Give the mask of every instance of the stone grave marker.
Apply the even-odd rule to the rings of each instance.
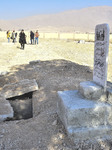
[[[95,31],[95,43],[94,50],[95,48],[94,53],[94,64],[93,77],[93,81],[97,83],[99,85],[104,87],[104,89],[106,88],[107,78],[107,73],[108,57],[109,41],[109,28],[108,24],[100,24],[96,26]]]
[[[90,141],[94,141],[94,140],[98,141],[98,139],[106,139],[112,138],[112,83],[108,83],[107,80],[107,67],[109,43],[109,27],[106,23],[101,25],[97,25],[95,29],[95,41],[94,62],[93,81],[89,81],[81,82],[79,86],[79,90],[67,91],[58,91],[58,96],[59,96],[57,104],[57,113],[65,128],[70,139],[75,143],[79,142],[82,140],[84,142],[89,139]],[[108,94],[107,95],[107,90],[108,90]],[[109,85],[110,89],[108,89]]]

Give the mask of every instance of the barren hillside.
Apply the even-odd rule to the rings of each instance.
[[[104,23],[108,23],[110,26],[111,31],[112,29],[112,24],[111,20],[112,16],[112,7],[106,6],[101,6],[99,7],[91,7],[78,10],[71,10],[55,14],[50,14],[40,15],[30,16],[30,17],[13,20],[6,21],[4,20],[0,20],[0,28],[5,29],[9,29],[7,28],[14,29],[19,29],[23,28],[28,30],[29,29],[36,29],[38,28],[42,30],[44,29],[46,30],[48,29],[60,31],[82,31],[87,32],[94,31],[96,24]]]

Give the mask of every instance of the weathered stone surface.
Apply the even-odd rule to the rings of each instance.
[[[104,92],[101,96],[99,100],[103,102],[108,102],[107,92]]]
[[[76,128],[78,129],[71,127],[70,127],[67,129],[68,135],[72,141],[75,141],[76,139],[81,140],[89,140],[87,139],[94,140],[96,138],[103,137],[104,139],[104,137],[109,135],[112,129],[112,127],[107,125],[105,126],[97,126],[99,127],[95,126],[97,127],[85,128]]]
[[[112,89],[107,89],[108,102],[109,103],[111,103],[112,105]]]
[[[109,41],[109,28],[108,24],[99,24],[101,25],[97,25],[95,29],[95,44],[94,59],[94,64],[93,77],[93,81],[102,86],[105,88],[106,88],[107,78],[107,71],[108,57]]]
[[[33,114],[34,118],[39,112],[37,105],[38,103],[38,99],[39,91],[34,91],[32,96],[32,100]]]
[[[24,80],[23,80],[17,83],[7,84],[4,86],[0,94],[4,96],[5,98],[9,98],[22,95],[26,93],[38,90],[38,86],[36,80],[35,79],[31,80],[26,79]]]
[[[59,97],[58,102],[58,114],[66,129],[71,139],[75,139],[79,138],[79,139],[83,138],[84,139],[93,137],[102,136],[106,135],[108,131],[112,130],[112,127],[110,127],[112,120],[111,116],[109,117],[108,118],[109,110],[112,109],[112,106],[103,102],[96,101],[92,100],[83,99],[79,93],[77,92],[79,91],[65,91],[61,92],[62,91],[58,92]]]
[[[12,108],[9,102],[9,101],[6,100],[2,97],[0,97],[0,122],[4,121],[8,118],[13,118],[14,113]]]
[[[107,102],[111,104],[112,104],[112,83],[108,81],[107,82]]]
[[[102,94],[104,93],[104,89],[100,86],[95,83],[96,82],[90,81],[84,81],[86,82],[81,82],[79,85],[79,91],[84,98],[89,99],[97,100],[101,98]]]

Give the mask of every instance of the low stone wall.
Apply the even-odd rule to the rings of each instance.
[[[84,40],[88,42],[94,42],[95,34],[93,33],[71,33],[57,32],[52,33],[54,32],[50,33],[52,32],[39,32],[40,38],[44,39],[42,38],[49,39],[64,39],[79,40]],[[2,31],[0,33],[0,38],[4,40],[6,39],[6,32]],[[30,31],[25,31],[26,35],[27,35],[27,39],[30,39]],[[112,34],[110,34],[110,41],[112,44]],[[19,32],[21,31],[17,31],[17,32],[19,36]]]

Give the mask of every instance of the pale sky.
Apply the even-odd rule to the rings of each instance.
[[[13,19],[21,18],[29,16],[31,16],[39,14],[48,14],[62,12],[68,10],[80,9],[83,8],[95,6],[112,6],[112,0],[1,0],[0,3],[0,20]]]

